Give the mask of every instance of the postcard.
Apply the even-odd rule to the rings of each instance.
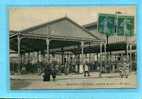
[[[10,76],[10,89],[14,90],[31,89],[85,89],[108,88],[137,88],[137,84],[136,75],[137,70],[136,55],[137,57],[136,48],[136,6],[133,5],[127,6],[99,6],[91,7],[84,6],[78,7],[74,6],[68,7],[66,6],[58,7],[11,7],[7,10],[9,10],[9,42]]]

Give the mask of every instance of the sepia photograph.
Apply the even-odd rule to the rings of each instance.
[[[125,6],[93,6],[77,6],[45,7],[8,7],[9,33],[9,72],[10,86],[9,86],[11,90],[26,90],[49,89],[86,89],[109,88],[137,88],[137,70],[136,35],[136,5],[129,5]]]

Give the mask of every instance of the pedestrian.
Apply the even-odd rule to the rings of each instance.
[[[122,56],[124,57],[121,57],[121,63],[119,63],[119,67],[120,75],[121,78],[125,77],[128,78],[129,73],[130,69],[129,71],[130,65],[130,63],[129,65],[128,60],[126,56]]]
[[[43,81],[50,81],[51,69],[51,67],[49,63],[47,66],[45,66],[43,78]]]
[[[89,73],[89,66],[86,61],[85,64],[83,66],[84,73],[84,77],[85,77],[87,76],[85,75],[90,76]]]
[[[54,62],[53,61],[52,65],[51,69],[52,67],[51,72],[51,73],[53,80],[54,82],[56,78],[56,71],[57,73],[56,67],[56,63]]]

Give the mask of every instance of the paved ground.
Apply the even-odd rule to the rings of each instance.
[[[42,77],[40,75],[36,74],[18,75],[12,75],[11,78],[11,89],[65,89],[72,89],[77,88],[75,89],[88,88],[136,88],[137,84],[136,83],[136,74],[134,72],[130,73],[129,77],[127,78],[120,78],[119,74],[117,73],[102,74],[102,76],[100,79],[99,74],[100,73],[94,72],[88,77],[84,77],[83,74],[75,74],[63,75],[57,76],[56,81],[52,81],[52,79],[48,82],[44,82],[42,81]]]

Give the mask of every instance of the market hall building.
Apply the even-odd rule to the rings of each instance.
[[[91,46],[91,44],[95,45],[96,44],[100,46],[100,54],[102,51],[102,47],[104,42],[105,41],[100,38],[96,37],[96,36],[89,32],[84,28],[77,24],[77,23],[66,17],[65,17],[46,23],[36,26],[24,30],[18,31],[10,31],[10,50],[15,52],[19,54],[17,54],[17,59],[12,58],[12,53],[10,57],[11,61],[11,71],[15,72],[21,72],[22,68],[26,66],[26,70],[30,72],[35,72],[44,65],[53,60],[57,62],[57,64],[62,65],[64,69],[62,70],[63,72],[68,71],[68,73],[71,67],[72,69],[72,67],[68,65],[75,65],[73,71],[79,72],[79,73],[83,72],[82,68],[83,62],[88,60],[84,60],[86,56],[85,53],[87,53],[86,47]],[[37,68],[35,69],[32,68]]]
[[[78,25],[78,24],[69,18],[68,17],[64,17],[59,19],[46,23],[26,29],[25,30],[17,31],[10,30],[10,51],[13,53],[18,53],[16,54],[11,54],[10,52],[10,65],[11,73],[19,72],[21,73],[23,69],[23,67],[25,68],[26,72],[31,72],[35,73],[40,71],[47,63],[52,61],[56,61],[57,65],[58,68],[60,73],[71,73],[73,72],[78,73],[82,73],[83,71],[83,63],[87,60],[90,65],[90,71],[113,72],[117,72],[118,70],[117,62],[122,55],[126,53],[126,46],[125,37],[121,37],[115,36],[109,37],[108,44],[107,46],[106,42],[106,38],[105,35],[97,32],[97,22],[93,23],[83,26]],[[135,37],[129,37],[129,41],[131,42],[129,48],[129,56],[131,57],[132,63],[133,64],[135,64],[136,49],[135,51],[136,46]],[[106,61],[104,60],[108,59],[107,63],[110,62],[108,66],[105,65]],[[132,65],[132,70],[135,70],[136,66]]]

